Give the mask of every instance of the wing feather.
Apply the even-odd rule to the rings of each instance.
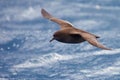
[[[100,37],[95,35],[82,30],[83,31],[74,31],[70,33],[73,34],[79,34],[81,36],[92,45],[102,49],[108,50],[112,50],[108,48],[101,44],[101,43],[96,39]]]
[[[87,33],[82,33],[81,36],[92,45],[102,49],[108,50],[112,50],[111,49],[106,47],[99,42],[98,41],[95,35],[94,35]]]
[[[70,22],[56,18],[54,17],[50,14],[44,9],[41,9],[41,13],[43,17],[48,19],[54,22],[55,22],[60,25],[61,28],[73,27],[73,26]]]

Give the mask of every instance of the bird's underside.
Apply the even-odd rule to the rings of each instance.
[[[41,13],[43,16],[43,17],[48,19],[52,21],[57,23],[58,24],[59,24],[61,29],[59,31],[55,32],[51,41],[54,40],[55,40],[66,43],[80,43],[86,41],[87,41],[92,45],[102,49],[108,50],[112,50],[108,48],[101,44],[97,41],[97,38],[99,38],[99,36],[97,36],[86,31],[79,29],[75,28],[70,22],[56,18],[54,17],[45,10],[43,9],[41,9]]]

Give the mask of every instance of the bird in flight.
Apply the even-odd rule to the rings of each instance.
[[[53,37],[50,41],[50,42],[54,40],[56,40],[60,42],[67,43],[74,43],[72,44],[76,43],[80,43],[86,41],[92,45],[105,50],[111,50],[111,49],[106,47],[97,41],[97,38],[99,38],[99,36],[95,35],[83,30],[75,28],[70,22],[60,19],[57,18],[48,13],[45,9],[41,9],[41,13],[43,17],[52,21],[55,22],[60,25],[60,30],[56,31],[53,35]]]

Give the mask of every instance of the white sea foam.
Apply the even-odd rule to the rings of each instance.
[[[81,29],[88,30],[92,29],[91,30],[94,28],[95,29],[99,29],[99,27],[96,27],[104,24],[107,22],[99,21],[99,22],[96,20],[82,20],[80,21],[75,21],[74,23],[76,26],[77,27]],[[89,15],[88,13],[87,15]]]
[[[96,51],[92,54],[95,55],[109,55],[116,54],[120,54],[120,49],[114,49],[112,50],[106,50]]]
[[[21,21],[32,20],[37,18],[40,17],[40,7],[38,7],[34,8],[30,6],[31,7],[25,8],[27,9],[23,8],[25,9],[19,8],[15,8],[13,9],[9,8],[2,12],[3,16],[4,15],[1,20],[2,21],[17,21],[17,22]],[[8,13],[9,13],[9,14],[8,15]]]
[[[95,8],[99,10],[100,8],[101,10],[101,6],[100,5],[96,5]]]
[[[0,80],[8,80],[10,79],[4,78],[0,78]]]
[[[29,9],[24,10],[19,14],[17,14],[16,19],[17,21],[17,19],[20,20],[32,20],[36,18],[40,17],[40,12],[39,14],[40,9],[36,8],[38,9],[31,7],[27,8]]]
[[[27,60],[24,62],[20,64],[15,65],[12,67],[17,68],[32,68],[36,67],[47,66],[47,65],[55,63],[62,60],[68,60],[76,58],[81,58],[81,56],[85,58],[86,57],[91,56],[102,55],[106,55],[119,54],[120,50],[120,49],[118,49],[111,51],[103,50],[95,52],[94,52],[91,54],[87,53],[83,53],[79,54],[79,53],[75,55],[61,55],[57,53],[53,53],[47,54],[37,57]]]
[[[93,69],[81,69],[80,72],[84,73],[87,77],[91,77],[104,76],[108,76],[119,75],[120,73],[120,60],[118,57],[116,60],[112,65],[108,66],[106,64],[106,67],[99,67],[101,66],[97,67],[97,66]],[[118,49],[114,51],[106,51],[104,50],[96,53],[95,51],[95,55],[93,52],[93,56],[98,55],[106,55],[119,54],[120,53],[120,49]],[[100,60],[102,60],[101,58]],[[95,62],[96,62],[96,61],[95,60]]]
[[[94,70],[90,69],[91,70],[87,69],[89,70],[81,70],[79,71],[83,73],[88,77],[92,77],[101,76],[99,75],[103,76],[101,75],[108,76],[119,75],[120,73],[120,67],[116,66],[112,65],[114,66],[110,66],[102,69],[102,68],[98,70]]]
[[[120,8],[118,7],[113,6],[115,7],[112,6],[103,6],[99,5],[87,4],[82,4],[79,3],[75,5],[83,8],[93,8],[98,9],[111,10],[120,10]]]
[[[68,60],[73,58],[73,56],[66,55],[62,55],[55,53],[50,53],[52,54],[48,54],[38,57],[37,57],[27,60],[24,62],[20,64],[14,65],[13,68],[32,68],[36,67],[47,66],[52,64],[61,60]]]

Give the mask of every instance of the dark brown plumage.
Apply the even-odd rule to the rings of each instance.
[[[87,41],[92,45],[102,49],[108,50],[112,50],[108,48],[99,43],[96,38],[98,38],[100,37],[95,35],[80,29],[75,28],[70,22],[56,18],[54,17],[45,10],[43,9],[41,9],[41,12],[44,18],[46,18],[54,22],[55,22],[60,25],[61,29],[55,32],[52,39],[51,38],[50,42],[54,40],[55,40],[65,43],[80,43],[86,41]]]

